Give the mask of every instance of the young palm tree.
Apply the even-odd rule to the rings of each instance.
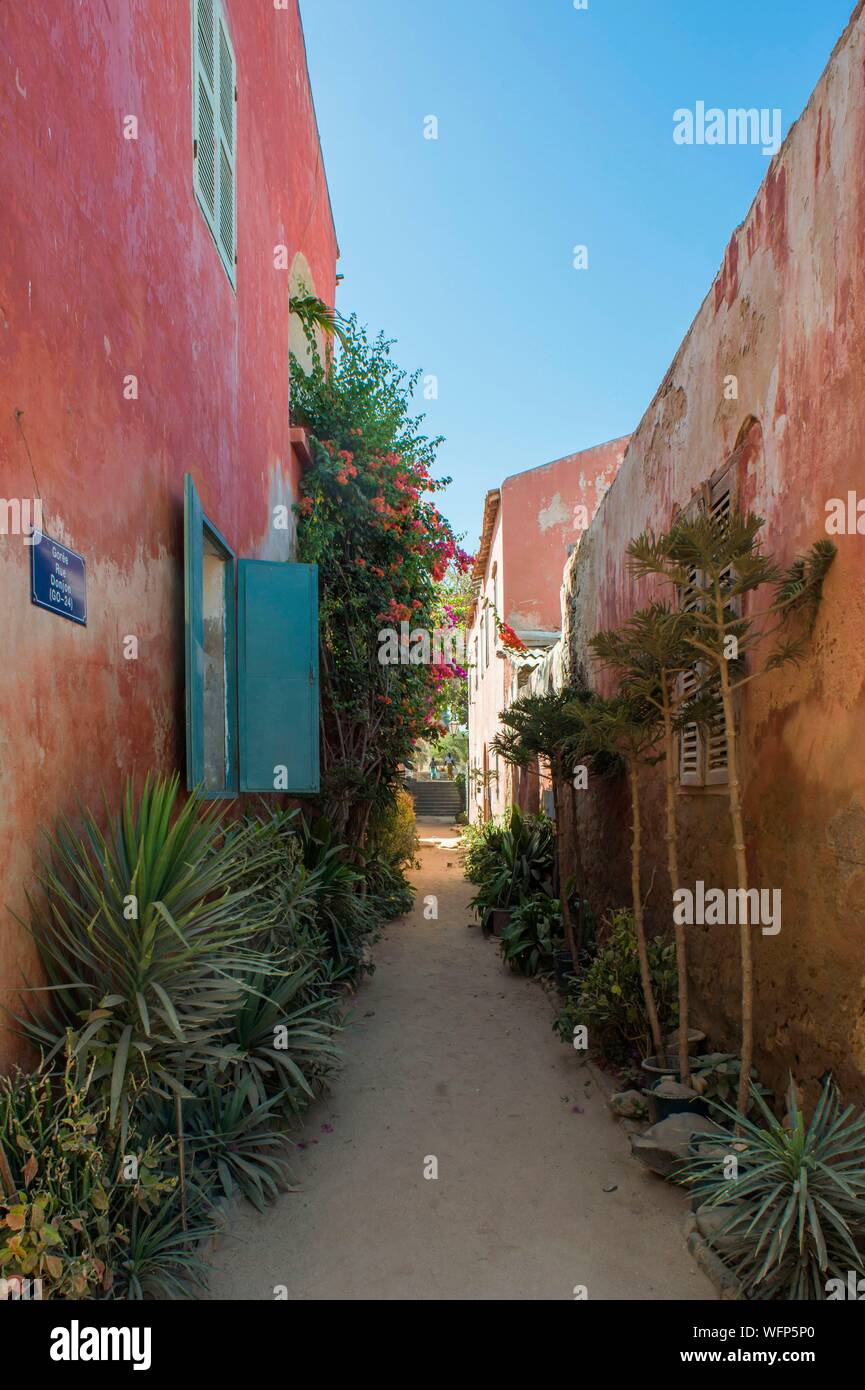
[[[568,874],[568,847],[561,813],[563,788],[569,781],[574,759],[575,722],[565,711],[572,706],[578,706],[590,699],[589,692],[567,686],[561,690],[542,695],[526,694],[498,716],[506,728],[493,739],[493,748],[506,762],[525,768],[540,756],[549,762],[554,802],[557,852],[560,883],[559,887],[565,942],[576,970],[582,944],[580,930],[575,933],[569,899],[572,880],[583,876],[576,836],[571,847],[575,861],[575,875]]]
[[[712,700],[711,674],[696,678],[696,653],[686,638],[691,630],[688,612],[676,612],[663,603],[654,603],[633,615],[620,629],[601,632],[589,643],[599,661],[617,673],[622,693],[647,703],[660,719],[665,773],[666,845],[671,894],[680,886],[676,817],[676,773],[674,755],[676,734],[687,724],[704,722],[711,714]],[[686,939],[684,926],[673,917],[677,956],[679,1016],[679,1066],[683,1083],[690,1084],[688,1033],[689,1008]]]
[[[342,318],[336,309],[332,308],[319,298],[306,292],[290,297],[289,302],[290,313],[296,314],[307,336],[319,328],[328,338],[336,337],[344,345],[346,340]]]
[[[627,550],[637,576],[661,575],[688,597],[690,631],[686,636],[698,659],[717,672],[727,753],[729,801],[740,902],[748,884],[734,701],[735,692],[758,676],[801,658],[822,592],[823,581],[837,550],[829,540],[818,541],[805,556],[799,558],[783,573],[769,556],[760,551],[757,538],[764,521],[757,515],[734,510],[724,517],[705,512],[679,522],[667,533],[658,537],[648,533],[633,541]],[[742,1042],[738,1111],[743,1117],[747,1112],[749,1080],[753,1061],[753,1014],[754,986],[751,934],[747,914],[740,924],[742,1007]],[[765,585],[773,586],[773,597],[764,609],[743,613],[743,600]],[[785,637],[784,628],[795,615],[806,620],[806,631],[795,638]],[[758,660],[757,647],[770,642],[769,655]]]
[[[632,830],[631,880],[635,931],[644,998],[656,1055],[663,1057],[665,1050],[651,979],[644,923],[643,904],[640,885],[641,831],[639,788],[639,763],[653,760],[652,753],[659,739],[659,724],[657,712],[646,700],[622,695],[613,699],[571,704],[566,712],[582,727],[577,737],[581,748],[590,747],[599,754],[616,755],[625,761],[631,794]]]

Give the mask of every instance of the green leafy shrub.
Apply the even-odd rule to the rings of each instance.
[[[500,938],[499,947],[503,960],[517,973],[532,976],[550,968],[554,951],[563,945],[563,928],[560,901],[546,894],[536,894],[520,903],[514,908],[511,917]]]
[[[688,1159],[676,1174],[680,1183],[697,1188],[705,1206],[730,1209],[728,1219],[716,1234],[722,1256],[739,1279],[747,1296],[755,1299],[826,1300],[828,1279],[847,1281],[848,1271],[865,1276],[865,1112],[844,1106],[830,1078],[824,1085],[810,1124],[806,1125],[791,1077],[788,1095],[788,1127],[775,1118],[756,1086],[751,1088],[758,1119],[742,1118],[732,1106],[716,1106],[729,1122],[725,1135],[712,1136],[712,1148]],[[725,1177],[725,1156],[733,1154],[738,1159],[738,1177]]]
[[[171,1207],[177,1178],[172,1174],[174,1142],[170,1134],[146,1136],[134,1115],[124,1147],[118,1129],[110,1126],[108,1104],[101,1093],[77,1082],[78,1065],[69,1051],[62,1072],[54,1074],[45,1068],[34,1074],[18,1071],[0,1079],[0,1276],[42,1279],[44,1298],[93,1298],[125,1296],[129,1275],[129,1232],[138,1221],[160,1225],[161,1213]],[[155,1257],[150,1265],[146,1289],[154,1294],[180,1290],[176,1280]],[[192,1232],[185,1236],[188,1271],[201,1266],[191,1246]]]
[[[620,910],[612,915],[608,933],[584,972],[569,983],[565,1007],[553,1025],[563,1041],[572,1042],[574,1026],[585,1025],[592,1045],[598,1047],[609,1060],[621,1063],[630,1059],[636,1046],[645,1057],[650,1049],[651,1034],[642,987],[633,919],[631,910]],[[674,943],[655,937],[647,942],[651,981],[662,1027],[666,1032],[677,1024],[677,975]]]
[[[555,851],[555,836],[552,824],[545,815],[528,816],[516,806],[511,806],[502,826],[484,827],[468,836],[465,857],[466,873],[479,889],[468,905],[478,912],[485,927],[492,910],[512,907],[541,891],[550,891]]]

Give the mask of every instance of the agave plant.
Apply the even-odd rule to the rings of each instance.
[[[738,1277],[747,1296],[757,1299],[825,1300],[827,1279],[845,1279],[850,1271],[865,1276],[862,1243],[865,1236],[865,1112],[843,1105],[831,1077],[826,1080],[810,1123],[807,1127],[791,1076],[787,1104],[787,1126],[778,1121],[753,1083],[750,1090],[757,1117],[743,1117],[741,1107],[715,1106],[731,1123],[727,1133],[711,1136],[711,1151],[688,1159],[677,1175],[680,1182],[697,1187],[705,1205],[730,1208],[729,1218],[717,1233],[725,1258]],[[734,1154],[738,1161],[738,1178],[724,1177],[724,1157]]]
[[[242,826],[223,832],[217,807],[190,800],[177,809],[179,780],[148,777],[136,802],[131,780],[126,782],[119,822],[105,835],[90,812],[84,812],[82,834],[64,819],[50,845],[40,880],[45,899],[30,903],[32,932],[48,985],[34,991],[46,1004],[27,1003],[18,1024],[50,1061],[64,1046],[68,1028],[74,1031],[74,1053],[95,1084],[108,1091],[111,1124],[119,1119],[127,1131],[130,1089],[143,1078],[180,1096],[189,1094],[184,1078],[212,1063],[227,1063],[237,1050],[227,1037],[232,1013],[242,998],[244,973],[268,970],[268,959],[250,950],[251,939],[262,924],[255,914],[255,889],[244,886],[258,829]]]

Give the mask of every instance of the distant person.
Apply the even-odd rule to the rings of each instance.
[[[438,774],[438,763],[436,757],[432,756],[429,764],[430,778],[432,780],[437,780]]]
[[[452,780],[454,775],[455,761],[452,751],[448,753],[445,759],[445,764],[447,771],[447,776],[449,780]]]

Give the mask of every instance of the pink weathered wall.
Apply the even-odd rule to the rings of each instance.
[[[587,642],[598,629],[617,624],[648,596],[629,580],[624,558],[628,541],[648,526],[661,530],[741,444],[734,464],[738,502],[765,516],[764,544],[784,564],[825,534],[826,502],[853,490],[865,498],[865,389],[865,17],[860,3],[804,113],[773,162],[745,222],[733,234],[720,272],[626,453],[625,461],[568,571],[571,657],[591,670]],[[755,935],[757,1063],[767,1084],[783,1089],[788,1067],[809,1086],[829,1067],[852,1098],[865,1093],[865,535],[841,535],[807,658],[798,670],[788,669],[745,687],[741,703],[741,753],[750,884],[782,889],[783,923],[779,936]],[[740,983],[737,928],[693,927],[688,930],[695,1017],[718,1045],[738,1046]],[[581,794],[581,828],[592,896],[599,906],[629,902],[626,791],[610,783]],[[681,881],[726,887],[736,883],[726,794],[719,789],[679,793]],[[671,912],[663,842],[661,775],[645,774],[643,882],[654,926],[668,926]],[[738,400],[724,399],[724,380],[738,377]]]
[[[626,436],[506,478],[501,489],[501,510],[506,538],[502,618],[518,631],[558,631],[561,619],[560,604],[561,575],[570,548],[579,543],[586,519],[590,521],[620,467],[628,440]]]
[[[41,825],[106,791],[113,800],[126,772],[183,767],[182,478],[190,470],[212,520],[241,555],[288,558],[291,537],[270,529],[271,505],[294,498],[297,472],[288,438],[288,272],[274,270],[274,246],[305,252],[318,294],[333,303],[337,248],[309,86],[298,9],[223,0],[237,60],[237,292],[229,283],[193,191],[190,0],[121,0],[83,5],[47,1],[0,6],[0,496],[44,499],[44,530],[86,556],[89,624],[85,629],[30,605],[29,553],[17,537],[0,536],[0,983],[4,990],[34,968],[28,939],[9,913],[23,910]],[[124,635],[138,636],[139,660],[123,660]],[[122,138],[123,117],[138,117],[138,141]],[[125,375],[138,376],[139,400],[123,399]],[[8,1033],[0,1037],[0,1064],[9,1062],[16,1048]]]
[[[481,637],[481,616],[485,603],[497,607],[499,616],[532,646],[531,633],[557,633],[561,626],[562,570],[570,549],[581,542],[587,517],[590,521],[620,467],[628,440],[626,436],[506,478],[500,490],[500,501],[482,574],[477,572],[478,597],[469,634],[468,658],[473,659],[474,640]],[[469,764],[482,766],[483,749],[500,729],[499,713],[510,701],[515,670],[497,640],[491,635],[489,667],[481,661],[476,689],[475,670],[470,671],[469,700]],[[538,778],[516,779],[512,769],[499,759],[498,780],[490,786],[491,813],[498,817],[514,799],[528,806],[538,793]],[[475,785],[469,798],[470,815],[476,817],[484,799]],[[483,657],[483,641],[478,642]]]

